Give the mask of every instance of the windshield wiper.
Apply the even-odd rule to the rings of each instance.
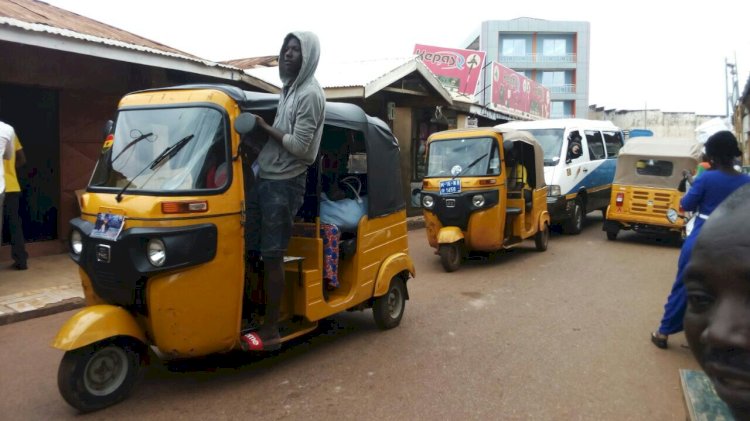
[[[466,168],[462,169],[459,173],[455,175],[452,179],[454,179],[465,172],[467,170],[471,168],[479,162],[485,157],[489,154],[488,153],[484,153],[484,154],[480,156],[470,163]]]
[[[149,133],[143,134],[139,136],[130,142],[124,147],[122,151],[111,160],[110,164],[114,163],[121,155],[131,147],[138,143],[139,142],[153,135],[153,131]]]
[[[170,159],[180,151],[195,135],[190,134],[164,150],[152,161],[137,174],[132,178],[128,182],[119,192],[116,197],[116,201],[119,203],[122,199],[122,195],[137,177],[141,175],[147,168],[152,170],[158,167]]]

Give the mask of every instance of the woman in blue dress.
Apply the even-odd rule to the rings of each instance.
[[[711,164],[711,170],[702,173],[682,199],[680,205],[685,211],[698,212],[693,230],[684,242],[679,256],[677,274],[670,294],[664,307],[664,314],[658,329],[651,333],[651,340],[654,345],[663,349],[667,348],[668,336],[683,331],[683,318],[686,308],[686,291],[683,282],[683,272],[690,258],[694,242],[699,234],[702,226],[716,207],[735,190],[746,183],[750,183],[750,176],[737,172],[734,168],[734,159],[741,155],[735,136],[730,131],[722,131],[714,134],[706,141],[705,152]]]

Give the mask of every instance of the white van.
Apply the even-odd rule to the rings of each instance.
[[[564,231],[569,234],[580,234],[585,216],[590,211],[599,209],[606,212],[616,165],[616,158],[624,141],[622,130],[609,121],[578,119],[549,119],[533,121],[516,121],[495,126],[501,128],[528,131],[539,141],[544,151],[544,168],[545,180],[548,186],[548,208],[553,223],[562,224]],[[576,156],[571,153],[571,147],[577,137],[583,152]]]

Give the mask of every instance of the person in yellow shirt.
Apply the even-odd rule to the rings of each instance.
[[[21,192],[20,184],[17,177],[16,169],[24,165],[26,161],[22,146],[17,136],[14,134],[12,145],[15,153],[12,155],[10,160],[3,160],[5,184],[5,199],[3,209],[3,218],[10,234],[11,252],[12,258],[14,262],[12,267],[18,270],[25,270],[29,267],[27,263],[28,255],[25,249],[25,241],[20,216],[20,211],[19,207]]]

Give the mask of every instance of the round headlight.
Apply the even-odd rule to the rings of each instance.
[[[479,194],[472,196],[472,204],[476,207],[480,207],[484,206],[485,202],[485,199],[483,195]]]
[[[673,223],[673,224],[677,222],[679,216],[677,211],[675,209],[671,208],[667,211],[666,215],[669,222]]]
[[[150,262],[153,266],[159,267],[163,265],[165,261],[166,256],[165,245],[161,240],[157,239],[150,239],[147,245],[147,255]]]
[[[83,247],[82,235],[81,235],[80,231],[74,229],[71,233],[70,238],[70,247],[73,253],[77,255],[81,254]]]
[[[428,195],[423,195],[422,198],[422,204],[425,208],[430,209],[434,206],[434,199],[432,196]]]

